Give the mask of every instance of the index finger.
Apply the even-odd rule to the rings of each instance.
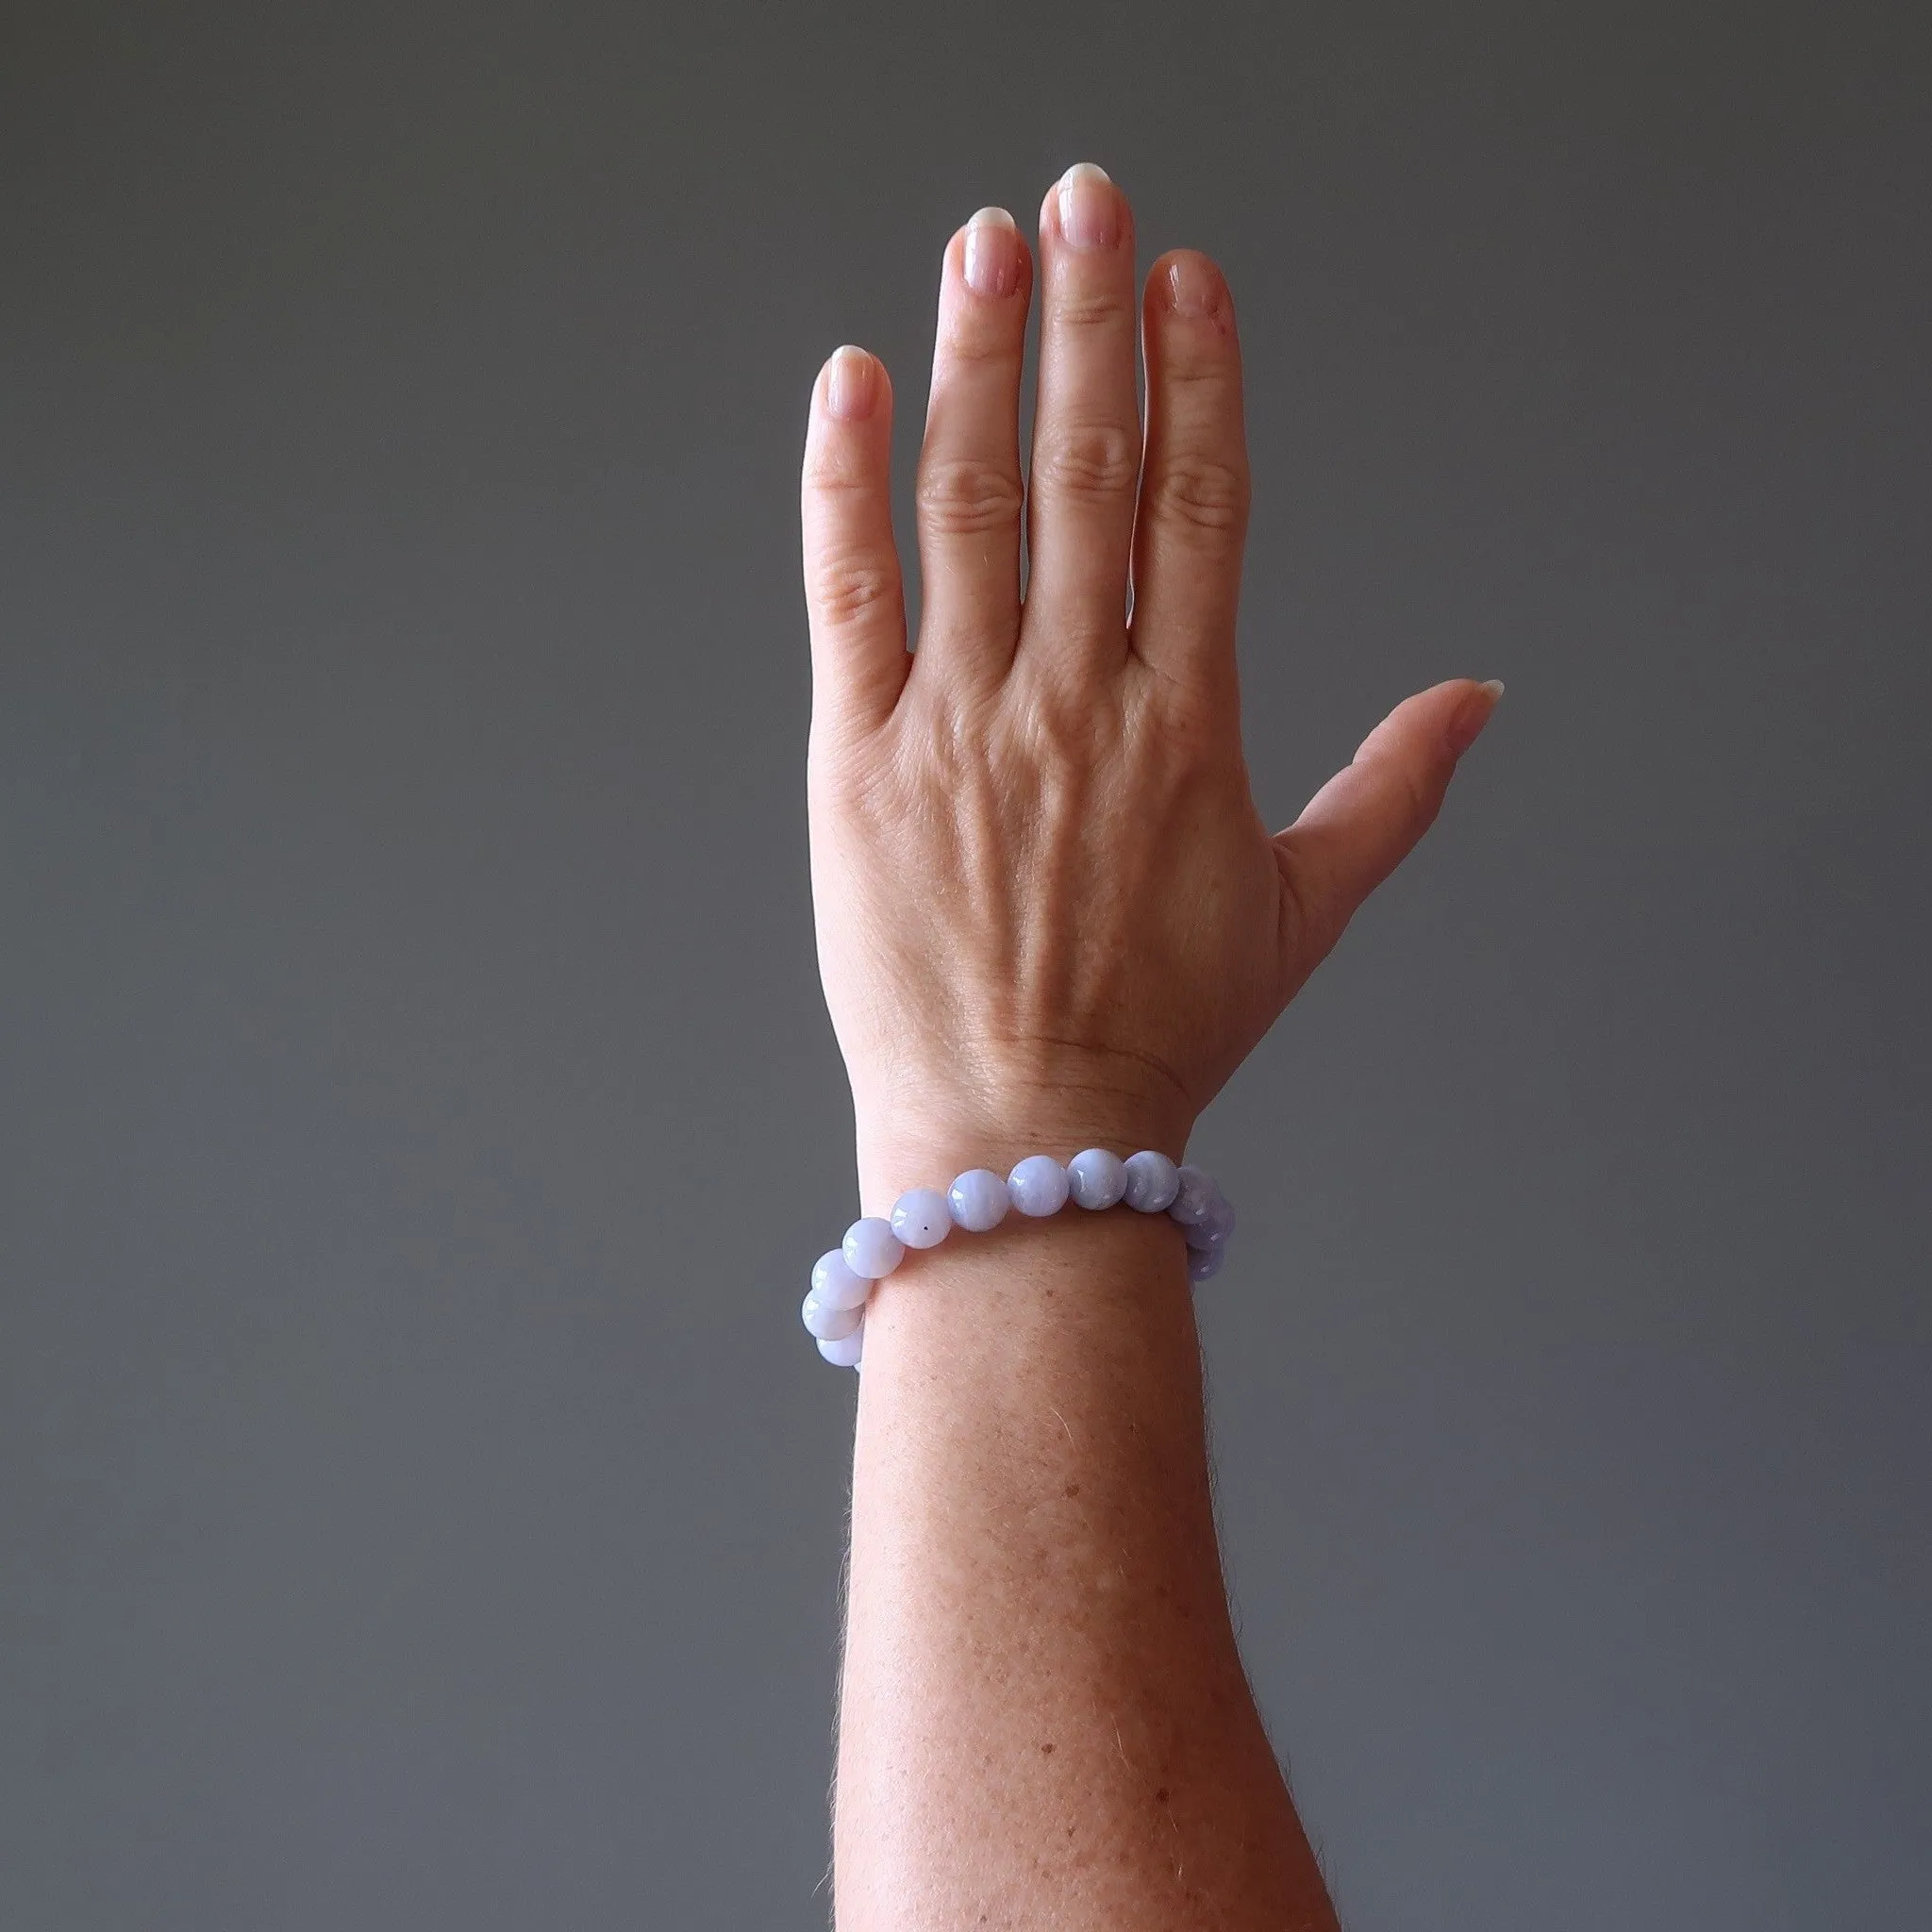
[[[813,658],[814,716],[858,725],[878,724],[892,711],[908,668],[901,567],[893,537],[890,499],[891,386],[883,364],[861,349],[846,345],[830,358],[814,387],[803,471],[801,497],[805,580]]]

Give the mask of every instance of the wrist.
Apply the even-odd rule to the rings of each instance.
[[[967,1169],[985,1168],[1003,1174],[1024,1157],[1045,1153],[1064,1162],[1084,1148],[1103,1147],[1124,1156],[1151,1147],[1180,1162],[1194,1122],[1194,1110],[1176,1081],[1158,1068],[1084,1053],[1036,1064],[1022,1074],[1006,1071],[854,1086],[856,1149],[862,1204],[866,1212],[885,1212],[902,1191],[920,1184],[943,1188]]]

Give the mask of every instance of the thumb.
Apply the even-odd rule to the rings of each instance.
[[[1435,821],[1458,760],[1490,719],[1504,691],[1503,683],[1453,679],[1412,696],[1397,707],[1363,741],[1351,763],[1323,786],[1294,824],[1274,840],[1291,890],[1325,953],[1370,893],[1396,868]]]

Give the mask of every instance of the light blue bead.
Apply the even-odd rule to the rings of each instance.
[[[1206,1248],[1190,1248],[1188,1252],[1187,1270],[1190,1281],[1197,1285],[1210,1279],[1220,1272],[1226,1258],[1227,1244],[1224,1241]]]
[[[875,1281],[894,1271],[906,1250],[887,1221],[878,1217],[864,1217],[851,1224],[843,1239],[842,1251],[845,1261],[855,1274]]]
[[[948,1196],[951,1218],[958,1226],[972,1232],[987,1232],[1003,1221],[1011,1204],[1007,1182],[991,1170],[977,1169],[961,1174],[953,1181]]]
[[[1124,1162],[1125,1185],[1124,1198],[1129,1207],[1142,1213],[1165,1212],[1174,1202],[1178,1189],[1178,1170],[1171,1159],[1158,1151],[1144,1150],[1132,1156]]]
[[[1185,1239],[1190,1248],[1206,1248],[1224,1243],[1234,1231],[1235,1216],[1233,1208],[1216,1189],[1203,1219],[1194,1224],[1184,1226]]]
[[[808,1333],[820,1340],[839,1340],[856,1332],[864,1320],[864,1306],[831,1307],[823,1303],[814,1291],[805,1297],[801,1310],[803,1323]]]
[[[871,1280],[855,1273],[847,1264],[841,1249],[834,1249],[822,1256],[811,1272],[811,1291],[825,1308],[863,1307],[874,1287]]]
[[[1049,1156],[1038,1155],[1022,1159],[1008,1176],[1008,1188],[1013,1208],[1023,1214],[1035,1218],[1050,1216],[1061,1210],[1069,1198],[1070,1185],[1066,1168]]]
[[[1184,1227],[1195,1226],[1207,1219],[1218,1191],[1213,1179],[1198,1167],[1184,1165],[1178,1169],[1176,1193],[1168,1209],[1170,1217]]]
[[[907,1248],[928,1249],[941,1243],[951,1230],[952,1221],[947,1198],[935,1188],[916,1188],[901,1195],[891,1212],[891,1230]]]
[[[1078,1153],[1067,1167],[1071,1197],[1083,1209],[1099,1210],[1114,1207],[1124,1198],[1127,1182],[1125,1162],[1108,1150],[1093,1148]]]
[[[817,1344],[819,1352],[826,1361],[836,1366],[858,1369],[863,1348],[863,1325],[849,1336],[834,1339],[821,1339]]]

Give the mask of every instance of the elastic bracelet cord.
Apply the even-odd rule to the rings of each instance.
[[[1158,1151],[1143,1150],[1124,1159],[1104,1149],[1087,1149],[1065,1164],[1041,1154],[1022,1159],[1005,1178],[984,1168],[959,1174],[946,1191],[922,1186],[901,1194],[888,1218],[863,1217],[850,1225],[840,1247],[827,1252],[815,1264],[802,1309],[803,1324],[827,1362],[858,1370],[862,1360],[865,1309],[876,1283],[896,1270],[908,1249],[936,1248],[956,1228],[977,1233],[996,1227],[1011,1210],[1031,1218],[1051,1217],[1071,1202],[1093,1212],[1122,1205],[1143,1214],[1166,1213],[1185,1232],[1190,1282],[1199,1285],[1220,1273],[1235,1224],[1234,1210],[1211,1177],[1199,1168],[1176,1164]]]

